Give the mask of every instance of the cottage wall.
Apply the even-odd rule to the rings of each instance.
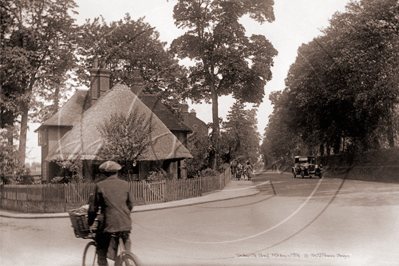
[[[49,126],[42,130],[41,134],[46,138],[42,141],[42,163],[41,167],[42,173],[42,180],[49,182],[53,178],[54,178],[59,170],[59,168],[55,162],[49,162],[45,160],[49,152],[57,146],[58,142],[72,127],[66,126]]]
[[[167,172],[173,176],[173,179],[178,179],[180,177],[179,168],[179,161],[174,161],[169,164],[169,168],[168,166]]]
[[[176,179],[181,179],[179,178],[186,179],[187,177],[187,171],[185,165],[184,160],[180,160],[171,163],[168,169],[168,172],[173,174],[173,178]],[[182,144],[187,148],[188,143],[187,138],[187,132],[181,131],[171,131]]]
[[[171,131],[182,144],[187,148],[187,132],[182,131],[178,131],[172,130]]]

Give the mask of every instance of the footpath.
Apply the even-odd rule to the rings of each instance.
[[[151,211],[163,209],[180,207],[201,204],[210,202],[221,201],[236,198],[251,196],[260,193],[259,189],[256,187],[252,181],[236,180],[230,180],[223,190],[208,193],[203,196],[180,200],[168,202],[153,204],[134,206],[132,213],[139,212]],[[22,213],[5,210],[0,209],[0,217],[12,218],[21,219],[35,219],[58,218],[69,218],[69,214],[67,212],[63,213]]]

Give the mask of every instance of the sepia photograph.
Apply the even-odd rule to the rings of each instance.
[[[0,266],[253,266],[398,266],[399,256],[399,0],[13,0],[0,0],[1,40],[0,65]]]

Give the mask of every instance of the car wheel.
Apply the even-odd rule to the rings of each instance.
[[[292,170],[293,177],[296,178],[296,175],[295,170]]]
[[[311,174],[310,176],[309,174],[309,178],[312,178]]]
[[[304,177],[304,172],[302,170],[301,174],[302,180]]]

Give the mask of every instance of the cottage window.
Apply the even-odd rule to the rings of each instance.
[[[43,147],[47,145],[47,129],[42,129],[44,130],[39,130],[38,133],[38,145]]]

